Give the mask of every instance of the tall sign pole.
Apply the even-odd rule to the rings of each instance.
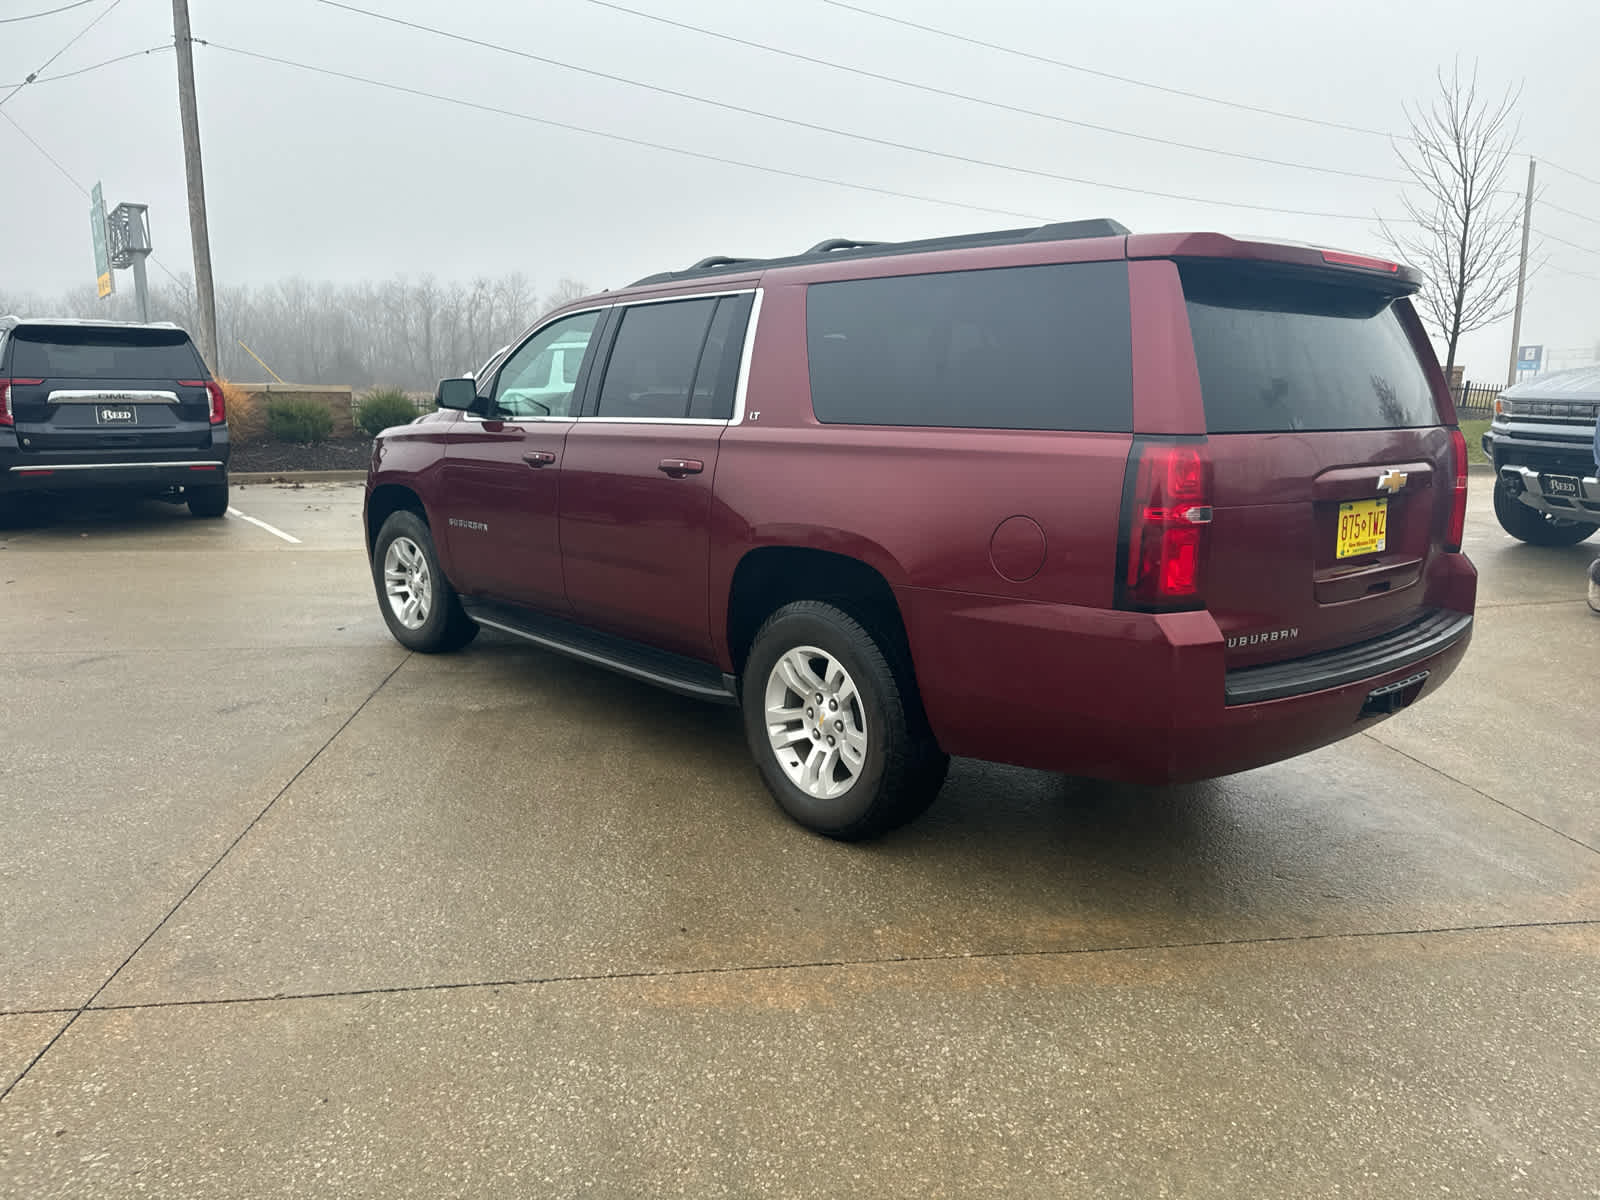
[[[179,97],[186,168],[188,202],[195,275],[199,348],[208,366],[214,371],[219,369],[215,304],[208,231],[192,55],[192,43],[187,0],[172,0]]]
[[[1530,156],[1523,218],[1521,246],[1507,380],[1507,387],[1517,383],[1517,371],[1523,303],[1529,244],[1536,161]]]

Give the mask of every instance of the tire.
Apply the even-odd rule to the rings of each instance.
[[[414,512],[403,509],[388,516],[374,542],[371,564],[379,606],[394,639],[409,649],[426,653],[449,652],[465,647],[476,636],[479,628],[463,610],[459,597],[441,569],[428,524]],[[390,594],[390,572],[394,574],[395,593]]]
[[[1523,504],[1509,493],[1503,482],[1497,479],[1493,493],[1493,500],[1496,517],[1504,530],[1513,537],[1531,545],[1547,547],[1567,546],[1581,543],[1600,529],[1600,525],[1585,522],[1559,520]]]
[[[226,484],[202,487],[185,487],[184,492],[184,499],[191,514],[198,518],[219,518],[225,515],[229,504],[229,490]]]
[[[914,819],[931,804],[945,778],[948,761],[929,732],[906,665],[896,670],[891,661],[904,661],[891,640],[877,637],[848,613],[821,601],[800,601],[778,609],[757,632],[742,675],[741,700],[748,744],[764,781],[781,808],[800,825],[831,838],[849,842],[873,837]],[[768,708],[794,714],[771,733]],[[835,707],[824,708],[813,699],[820,694]],[[819,712],[828,718],[821,726],[814,723]]]

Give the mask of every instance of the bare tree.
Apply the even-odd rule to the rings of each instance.
[[[1496,100],[1479,95],[1476,64],[1469,77],[1463,79],[1458,62],[1447,76],[1442,67],[1437,73],[1437,92],[1430,105],[1406,109],[1411,137],[1395,144],[1396,151],[1415,185],[1403,199],[1413,231],[1401,232],[1386,222],[1380,222],[1382,235],[1399,256],[1421,270],[1426,282],[1420,297],[1420,313],[1447,345],[1446,378],[1450,378],[1460,337],[1504,318],[1509,313],[1516,282],[1520,232],[1518,217],[1520,193],[1503,185],[1519,129],[1515,114],[1521,88],[1509,88]]]

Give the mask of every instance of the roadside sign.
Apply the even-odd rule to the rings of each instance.
[[[92,190],[91,225],[97,280],[98,298],[108,298],[114,291],[114,282],[108,245],[105,208],[101,184],[97,182]]]
[[[1529,371],[1537,372],[1541,369],[1543,346],[1539,345],[1525,345],[1518,348],[1516,367],[1518,372]]]

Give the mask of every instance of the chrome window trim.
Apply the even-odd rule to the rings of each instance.
[[[589,313],[660,303],[752,295],[753,301],[745,332],[732,416],[729,420],[683,417],[624,417],[555,415],[508,418],[485,416],[459,410],[461,419],[481,423],[494,421],[504,424],[568,423],[704,426],[733,426],[743,422],[754,341],[762,306],[763,289],[758,286],[711,292],[700,292],[620,301],[564,313],[534,328],[511,349],[496,367],[495,375],[528,341],[559,321]]]
[[[753,349],[760,318],[764,293],[763,289],[757,288],[754,292],[754,299],[747,325],[736,387],[733,415],[726,424],[732,427],[743,423],[746,416],[746,406],[749,378],[753,356]]]

